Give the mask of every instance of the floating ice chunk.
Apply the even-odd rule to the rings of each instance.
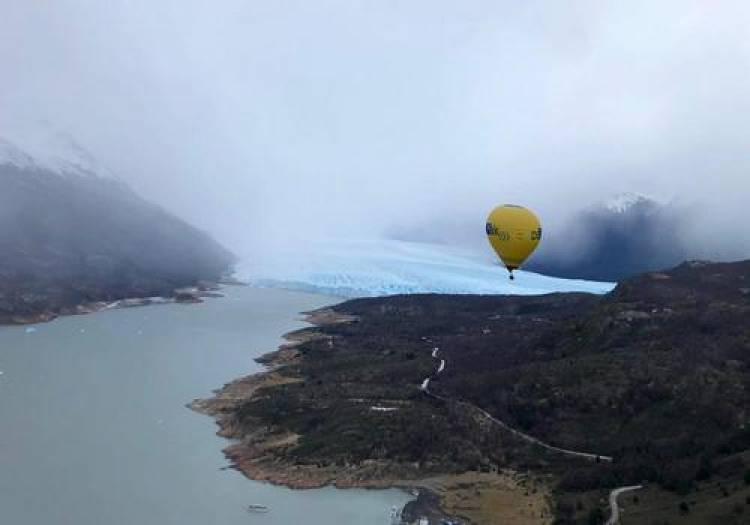
[[[437,373],[441,373],[444,370],[445,366],[445,360],[441,360],[439,367],[437,371]]]
[[[374,411],[387,412],[395,411],[398,410],[398,407],[389,407],[375,406],[371,406],[370,409]]]
[[[33,327],[26,327],[25,329],[25,333],[33,333],[37,331],[37,328]]]

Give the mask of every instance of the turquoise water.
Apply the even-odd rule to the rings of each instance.
[[[228,442],[216,436],[214,420],[185,408],[186,403],[239,376],[262,368],[252,359],[278,346],[282,334],[303,325],[298,313],[335,301],[325,296],[278,290],[232,287],[225,289],[227,297],[189,305],[163,305],[106,311],[84,316],[67,317],[31,327],[0,327],[0,524],[270,524],[387,524],[390,506],[404,504],[410,497],[398,490],[378,491],[326,489],[298,491],[252,481],[232,470],[219,470],[227,463],[220,451]],[[271,512],[251,515],[244,510],[250,503],[266,504]]]

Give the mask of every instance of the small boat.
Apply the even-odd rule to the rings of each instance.
[[[268,507],[264,505],[260,504],[251,504],[247,506],[247,511],[250,512],[255,512],[264,513],[269,511]]]
[[[401,510],[397,507],[392,505],[390,513],[390,524],[393,525],[400,525],[401,523]]]

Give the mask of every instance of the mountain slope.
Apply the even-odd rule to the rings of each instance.
[[[98,176],[79,168],[71,168],[59,173],[36,162],[33,158],[6,142],[0,162],[0,300],[0,321],[24,320],[55,313],[78,304],[127,297],[171,294],[175,288],[194,284],[200,280],[215,280],[227,271],[234,257],[208,236],[157,206],[144,200],[120,182]]]
[[[547,237],[537,253],[528,262],[526,269],[560,277],[616,281],[644,272],[671,267],[686,259],[698,256],[694,246],[688,246],[681,237],[687,217],[686,210],[639,195],[625,194],[616,196],[604,203],[579,212],[562,228],[555,229],[554,234]]]

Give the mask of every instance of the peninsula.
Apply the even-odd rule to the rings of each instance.
[[[651,273],[625,280],[606,297],[574,293],[531,296],[414,295],[352,300],[309,315],[315,326],[289,334],[290,343],[262,358],[269,371],[231,382],[207,400],[196,401],[192,407],[216,417],[222,435],[233,440],[225,451],[233,465],[251,478],[302,488],[334,484],[340,487],[422,487],[434,493],[441,513],[471,523],[595,523],[606,520],[610,490],[643,483],[643,490],[619,497],[619,510],[632,524],[688,516],[741,524],[750,492],[747,483],[750,461],[750,432],[746,424],[750,378],[750,261],[732,263],[687,262],[670,271]]]

